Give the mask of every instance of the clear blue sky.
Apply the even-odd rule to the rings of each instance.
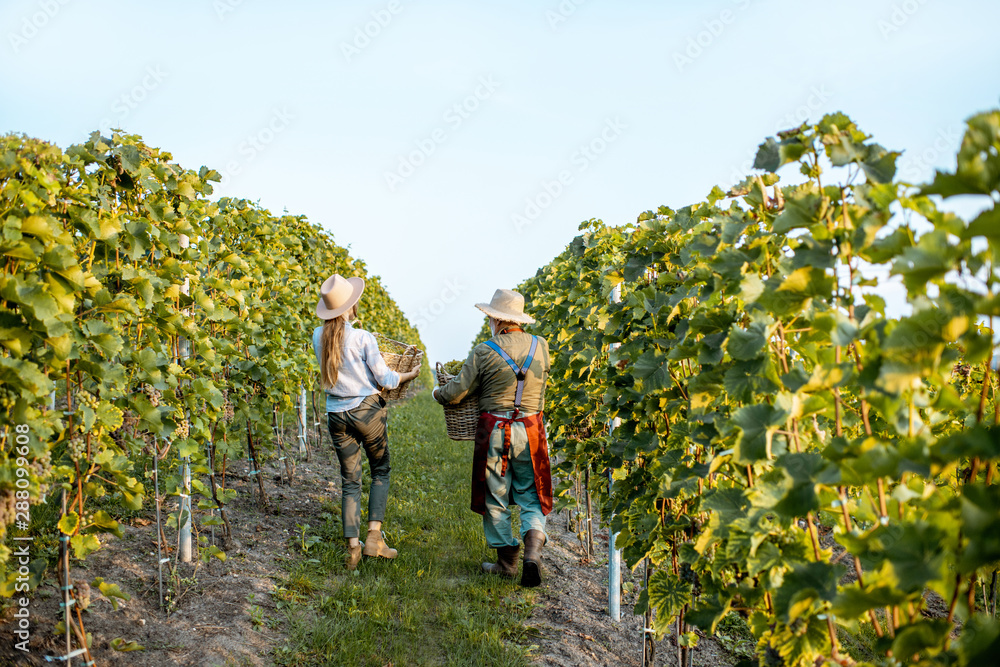
[[[207,165],[227,174],[217,193],[257,200],[277,214],[286,209],[322,224],[378,275],[420,330],[434,360],[463,357],[482,320],[472,303],[489,300],[496,287],[512,287],[564,248],[581,221],[594,217],[618,225],[662,204],[678,207],[704,197],[714,184],[730,185],[749,168],[757,144],[778,129],[843,109],[886,147],[906,150],[900,165],[904,178],[918,180],[953,164],[963,119],[1000,102],[1000,3],[968,0],[842,1],[743,0],[672,2],[590,0],[479,2],[396,0],[345,3],[240,1],[7,0],[0,5],[0,132],[17,131],[69,146],[99,127],[119,126],[170,152],[186,168]]]

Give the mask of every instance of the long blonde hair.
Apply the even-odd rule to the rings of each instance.
[[[357,303],[348,311],[333,319],[326,321],[323,328],[321,343],[321,362],[320,366],[322,386],[326,389],[332,389],[338,380],[339,372],[343,357],[345,333],[345,325],[357,311]]]

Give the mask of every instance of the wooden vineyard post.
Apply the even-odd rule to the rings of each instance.
[[[317,434],[317,447],[322,449],[323,444],[321,424],[316,404],[316,391],[310,392],[313,412]],[[325,403],[324,408],[325,410]]]
[[[64,616],[66,647],[66,663],[68,667],[72,664],[71,613],[70,609],[71,601],[70,588],[69,549],[69,536],[61,531],[60,538],[60,552],[59,556],[61,579],[62,604]],[[62,514],[60,520],[67,515],[67,494],[64,487],[61,500]]]
[[[621,597],[621,551],[615,548],[617,534],[613,532],[614,513],[612,511],[609,517],[608,529],[609,533],[608,544],[608,592],[609,614],[612,620],[618,623],[621,619],[620,607]],[[621,287],[620,283],[613,288],[611,295],[611,303],[618,303],[621,299]],[[620,419],[616,417],[609,422],[609,441],[616,427],[620,425]],[[608,468],[607,473],[609,500],[611,495],[613,484],[613,470]],[[613,343],[609,346],[612,351],[618,347],[619,343]]]
[[[285,472],[282,482],[288,484],[294,484],[294,463],[289,457],[285,451],[283,440],[282,429],[277,420],[277,413],[278,411],[277,404],[272,404],[272,432],[279,449],[279,458],[278,462],[284,464]],[[281,474],[279,468],[279,475]]]
[[[251,503],[254,495],[253,486],[256,481],[257,486],[258,504],[261,508],[268,508],[268,499],[265,492],[263,478],[263,474],[253,441],[251,424],[248,417],[247,426],[248,461],[250,467],[249,472],[249,483],[251,490]]]
[[[652,627],[653,619],[653,608],[651,604],[648,604],[643,618],[643,642],[642,667],[654,667],[655,663],[655,640]],[[651,563],[647,557],[644,561],[644,586],[648,592],[652,569]]]
[[[586,521],[587,547],[587,557],[592,559],[594,553],[592,519],[592,505],[590,491],[590,469],[589,465],[585,468],[584,483],[584,488],[586,503]]]
[[[165,561],[162,554],[162,543],[161,539],[162,531],[162,526],[160,504],[158,470],[159,450],[157,439],[154,435],[153,440],[154,476],[154,494],[156,513],[156,522],[157,528],[156,532],[159,594],[159,605],[162,611],[164,606],[163,587],[163,575],[162,568]]]

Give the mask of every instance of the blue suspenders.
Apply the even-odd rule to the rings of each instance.
[[[533,336],[527,358],[523,366],[519,368],[510,356],[497,344],[491,340],[485,342],[485,344],[498,353],[503,360],[507,363],[514,372],[517,379],[517,385],[515,397],[515,414],[519,412],[527,372],[532,362],[538,343],[537,336]]]

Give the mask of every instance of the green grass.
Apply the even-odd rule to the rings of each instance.
[[[395,561],[364,559],[354,574],[345,570],[340,508],[328,505],[325,524],[310,530],[324,539],[302,554],[297,536],[293,548],[300,553],[281,586],[290,628],[285,646],[276,650],[275,661],[281,665],[423,666],[428,665],[522,666],[528,663],[530,637],[524,624],[536,594],[512,582],[479,573],[480,563],[495,556],[485,543],[480,516],[469,511],[472,443],[450,441],[446,436],[441,409],[426,391],[403,405],[390,409],[389,432],[392,471],[390,498],[384,530],[388,544],[400,551]],[[368,465],[363,506],[367,504]]]
[[[712,637],[731,655],[737,659],[749,660],[754,658],[756,641],[747,623],[741,616],[734,612],[729,612],[718,624],[716,634]]]

